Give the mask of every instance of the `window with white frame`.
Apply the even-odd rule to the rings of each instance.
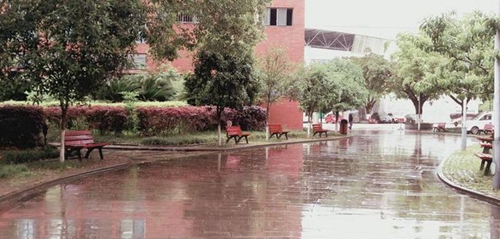
[[[266,13],[264,17],[264,24],[270,26],[292,26],[293,20],[293,9],[291,8],[266,8]]]
[[[133,63],[130,69],[146,69],[147,67],[147,54],[143,53],[138,53],[140,54],[131,54],[130,56],[132,59]]]
[[[178,22],[183,23],[198,23],[198,21],[196,17],[197,16],[186,15],[188,14],[179,13],[178,16]]]

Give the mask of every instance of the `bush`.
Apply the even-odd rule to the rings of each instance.
[[[57,148],[53,146],[47,146],[41,149],[21,150],[9,150],[3,152],[2,161],[7,164],[20,164],[38,161],[45,159],[56,158],[59,156],[59,152]]]
[[[67,113],[66,120],[66,124],[65,128],[69,129],[82,130],[90,128],[87,121],[87,111],[91,107],[85,106],[78,106],[74,107],[69,107]],[[61,117],[61,111],[60,107],[51,106],[53,107],[45,107],[43,110],[49,123],[50,123],[60,129]]]
[[[127,110],[123,107],[114,107],[98,106],[94,106],[87,111],[87,120],[89,124],[90,128],[99,130],[102,135],[112,132],[116,134],[120,134],[126,128],[128,116]]]
[[[18,106],[6,105],[1,107],[0,108],[0,146],[7,147],[14,147],[23,149],[26,148],[32,148],[44,145],[44,136],[47,130],[44,113],[40,107],[28,106]]]
[[[169,107],[165,108],[151,107],[140,107],[136,109],[136,113],[138,121],[138,131],[143,135],[149,135],[176,134],[206,130],[211,122],[210,118],[211,112],[203,108],[186,106],[188,107]]]
[[[238,113],[238,122],[240,126],[243,130],[261,130],[265,129],[265,123],[266,111],[264,108],[256,106],[253,106],[249,107],[244,107],[244,109]]]

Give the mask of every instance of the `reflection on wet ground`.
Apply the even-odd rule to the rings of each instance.
[[[348,238],[499,238],[500,209],[449,189],[440,182],[435,175],[436,167],[442,159],[460,147],[460,139],[456,136],[431,134],[419,135],[401,131],[359,131],[354,138],[305,144],[298,144],[211,155],[147,165],[79,180],[53,187],[7,210],[0,211],[0,238],[16,239],[21,238]],[[147,152],[148,157],[162,152]]]

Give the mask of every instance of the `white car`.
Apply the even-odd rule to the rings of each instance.
[[[479,134],[479,133],[484,131],[485,125],[490,124],[492,124],[492,118],[493,112],[483,112],[485,113],[481,113],[477,116],[471,120],[466,121],[467,131],[471,133],[472,134]]]

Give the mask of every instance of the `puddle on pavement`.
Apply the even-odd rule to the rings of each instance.
[[[499,238],[500,209],[456,192],[443,185],[436,177],[435,171],[441,159],[460,147],[459,139],[453,136],[408,134],[400,131],[387,132],[370,133],[347,139],[306,144],[296,144],[188,158],[145,165],[70,182],[53,187],[27,200],[16,203],[9,209],[0,212],[0,238],[236,238],[240,237],[311,238],[438,238]],[[156,152],[158,158],[162,152]]]

